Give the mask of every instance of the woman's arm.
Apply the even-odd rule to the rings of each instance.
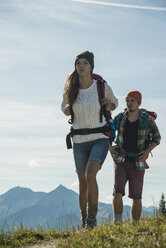
[[[61,109],[64,114],[68,116],[71,114],[71,109],[69,104],[68,101],[67,95],[64,93],[63,96],[63,100],[61,105]]]
[[[118,100],[115,96],[110,86],[106,84],[105,85],[105,97],[102,102],[103,102],[103,106],[104,104],[106,105],[106,109],[107,111],[111,111],[115,109],[116,109],[116,108],[118,105]]]

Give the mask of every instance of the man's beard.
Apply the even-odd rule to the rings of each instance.
[[[131,109],[127,110],[130,112],[134,112],[136,110]]]
[[[128,109],[128,112],[134,112],[138,109]]]

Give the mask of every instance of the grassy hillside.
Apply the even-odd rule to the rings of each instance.
[[[21,226],[20,229],[16,231],[12,231],[6,235],[1,231],[0,240],[0,247],[23,247],[29,244],[34,244],[40,241],[41,242],[44,240],[51,240],[55,239],[56,243],[58,239],[58,244],[57,248],[95,248],[124,248],[122,247],[131,248],[166,248],[166,218],[159,216],[158,217],[146,218],[141,219],[139,224],[132,225],[130,221],[123,222],[123,225],[115,225],[111,223],[107,225],[102,225],[97,227],[92,230],[82,230],[84,229],[62,232],[56,232],[55,230],[51,230],[43,231],[40,227],[38,231],[23,229]]]

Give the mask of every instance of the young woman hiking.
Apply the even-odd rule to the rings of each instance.
[[[82,219],[82,227],[93,228],[97,223],[96,218],[98,206],[98,187],[96,179],[96,176],[102,165],[106,157],[109,146],[109,137],[104,134],[105,133],[99,132],[95,133],[95,130],[99,130],[96,128],[102,128],[107,123],[104,116],[100,119],[101,106],[99,102],[96,80],[93,79],[94,57],[93,53],[86,51],[78,55],[75,60],[75,70],[67,77],[67,81],[64,88],[63,101],[61,107],[64,114],[68,116],[71,115],[72,119],[72,128],[77,131],[88,129],[90,133],[75,134],[73,137],[73,150],[76,169],[79,181],[79,200]],[[105,97],[102,101],[102,106],[105,106],[107,112],[113,110],[118,106],[118,100],[114,95],[112,90],[105,82]]]

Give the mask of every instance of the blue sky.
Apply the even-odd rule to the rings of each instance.
[[[42,191],[49,192],[61,184],[78,192],[78,183],[75,171],[72,150],[66,150],[65,136],[69,129],[68,118],[63,115],[60,109],[64,84],[67,76],[73,69],[74,59],[77,54],[85,50],[93,51],[95,58],[95,65],[94,72],[103,76],[111,87],[119,101],[119,105],[113,116],[124,109],[124,96],[128,91],[133,89],[140,90],[143,95],[142,107],[158,112],[157,124],[161,132],[162,138],[161,145],[156,148],[153,153],[153,158],[149,158],[150,169],[146,171],[143,198],[143,205],[147,206],[158,203],[163,191],[166,195],[165,158],[165,151],[166,139],[165,135],[166,75],[166,1],[152,0],[146,1],[140,0],[138,6],[138,1],[112,1],[30,0],[1,0],[0,5],[0,104],[0,179],[1,185],[0,194],[17,185],[30,188],[35,191]],[[98,180],[100,192],[100,201],[111,203],[112,199],[113,177],[112,159],[109,154],[98,176]],[[131,201],[125,194],[124,203],[131,205]]]

